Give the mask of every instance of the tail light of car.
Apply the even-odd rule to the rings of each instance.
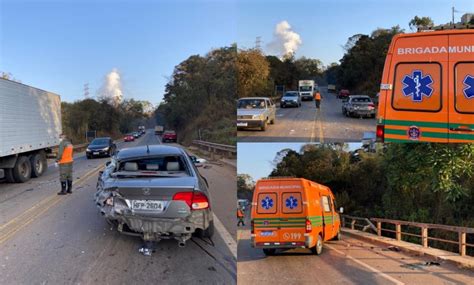
[[[376,134],[377,142],[384,142],[384,125],[377,125]]]
[[[373,103],[368,104],[369,107],[375,108],[375,104]]]
[[[306,219],[305,233],[311,233],[312,231],[312,225],[310,220],[308,219]]]
[[[173,200],[176,201],[183,201],[189,206],[191,210],[200,210],[209,208],[209,201],[207,197],[207,196],[202,193],[197,191],[192,191],[194,192],[179,192],[175,194],[174,193]]]

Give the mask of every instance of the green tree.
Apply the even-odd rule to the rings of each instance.
[[[429,17],[421,17],[415,16],[414,18],[410,20],[409,25],[410,29],[413,31],[417,30],[418,27],[430,27],[434,26],[434,24],[433,20]]]

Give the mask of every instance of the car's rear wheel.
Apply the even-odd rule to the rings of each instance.
[[[30,161],[32,168],[31,176],[34,177],[39,177],[46,171],[47,167],[47,163],[46,158],[43,153],[38,153],[31,156]]]
[[[272,256],[275,255],[276,249],[272,248],[264,248],[263,250],[264,254],[268,256]]]
[[[214,230],[214,225],[213,221],[210,221],[209,224],[208,228],[204,230],[200,229],[197,232],[197,236],[201,238],[211,238],[214,234],[215,228]]]
[[[17,160],[17,161],[13,169],[13,176],[16,182],[23,183],[27,181],[31,178],[31,174],[32,170],[31,168],[31,164],[27,156],[20,156]]]

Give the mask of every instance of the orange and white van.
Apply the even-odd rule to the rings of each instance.
[[[377,138],[379,142],[408,142],[412,141],[435,142],[474,142],[474,30],[465,29],[459,30],[447,30],[429,31],[397,35],[393,38],[387,54],[382,78],[377,119]]]
[[[270,255],[274,254],[276,249],[293,248],[309,248],[315,254],[321,254],[324,241],[340,238],[340,229],[341,225],[339,215],[336,211],[334,197],[330,189],[323,185],[301,178],[276,178],[259,180],[256,185],[253,197],[251,216],[251,242],[253,247],[262,248],[265,254]]]

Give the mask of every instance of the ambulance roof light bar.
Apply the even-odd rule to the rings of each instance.
[[[266,177],[262,178],[262,180],[266,180],[279,179],[295,178],[297,177],[293,176],[273,176],[271,177]]]

